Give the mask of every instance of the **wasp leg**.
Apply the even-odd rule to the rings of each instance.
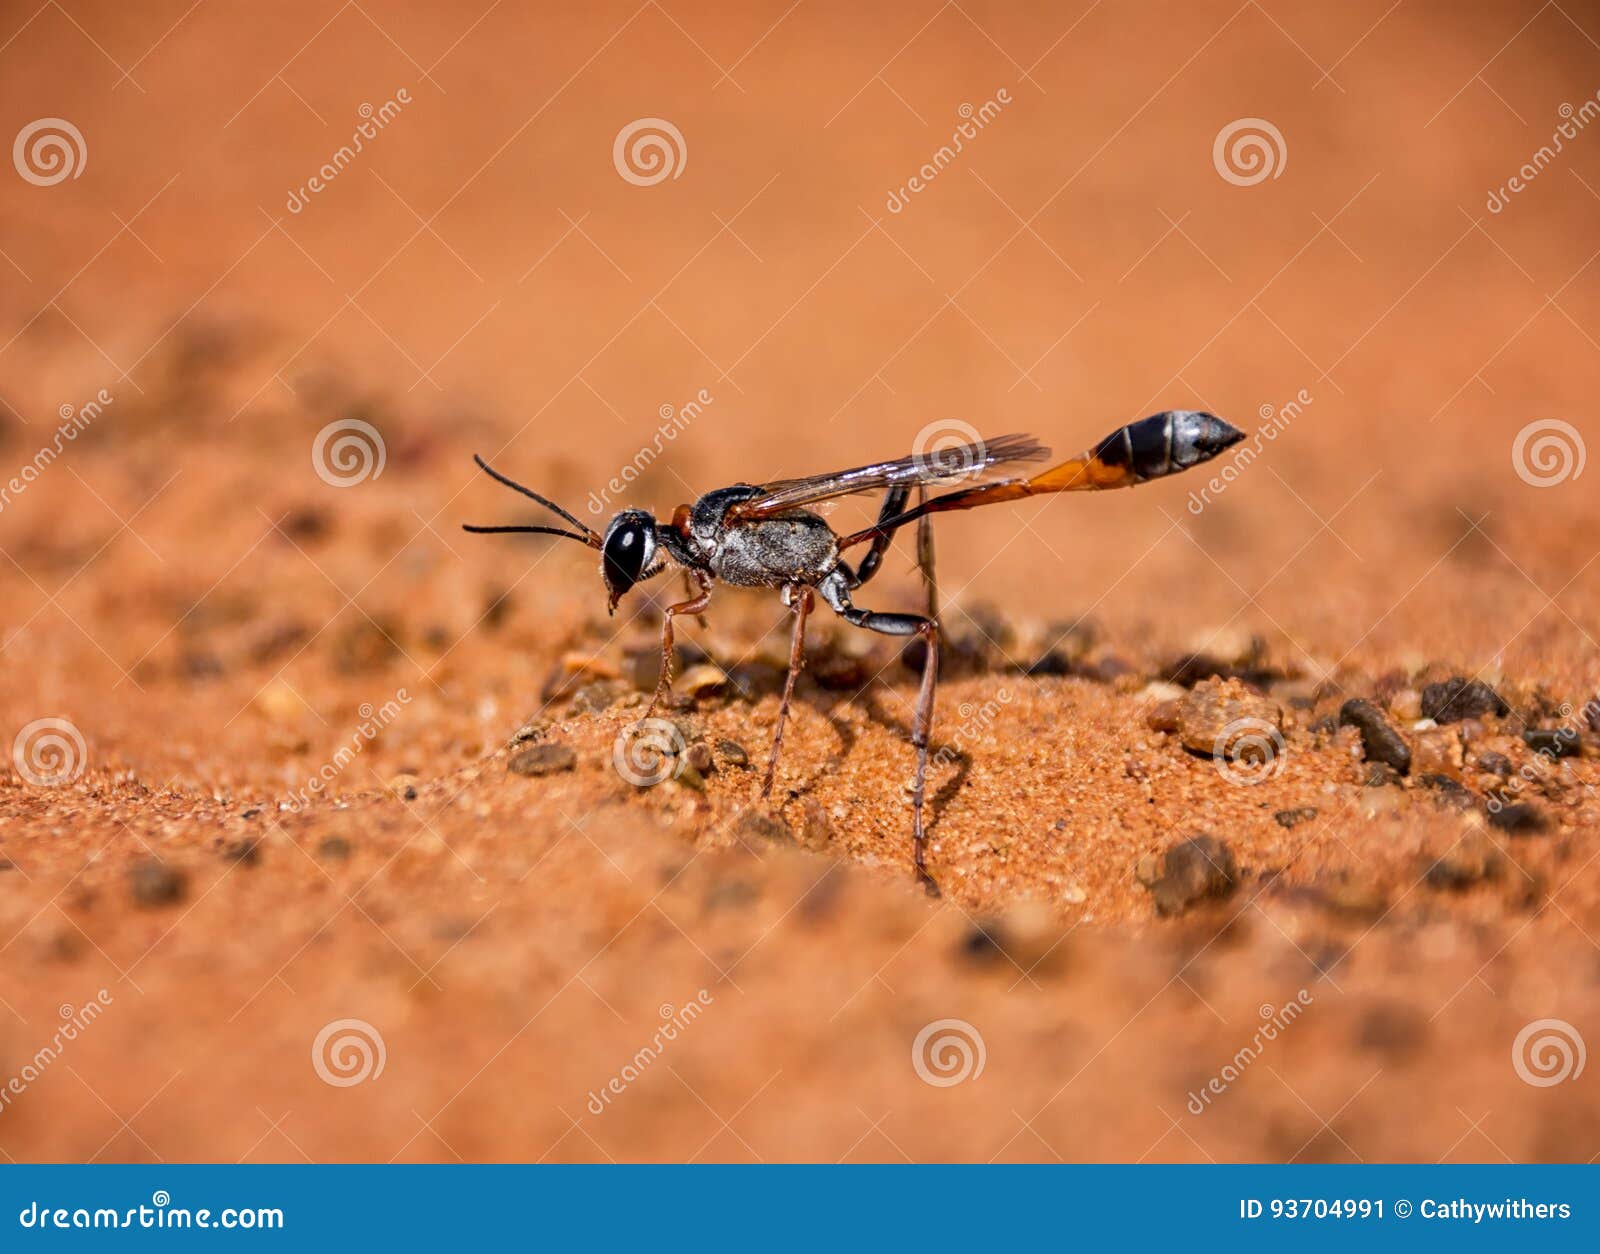
[[[696,595],[694,575],[686,568],[683,573],[685,593],[692,599]],[[704,614],[696,614],[696,621],[703,631],[710,627]]]
[[[927,616],[937,623],[940,617],[940,609],[935,567],[934,546],[931,517],[925,514],[918,520],[917,537],[917,562],[923,577],[927,603]],[[918,494],[919,507],[926,504],[928,493],[925,485],[919,485]]]
[[[791,608],[793,621],[789,666],[778,712],[775,732],[761,794],[763,800],[770,796],[779,759],[785,724],[794,687],[804,663],[804,630],[806,619],[814,603],[813,591],[809,588],[799,585],[789,585],[784,589]]]
[[[875,536],[868,551],[862,558],[853,578],[852,587],[860,587],[875,575],[892,540],[892,531]],[[909,485],[898,485],[887,490],[878,518],[880,524],[897,515],[903,511],[909,494]]]
[[[916,877],[930,896],[939,896],[939,888],[926,869],[926,842],[923,819],[928,752],[939,662],[939,626],[934,618],[917,615],[868,611],[855,607],[851,602],[846,580],[840,571],[818,585],[818,592],[839,615],[852,625],[890,636],[920,636],[925,646],[922,674],[912,727],[912,742],[918,754],[913,786],[913,856]]]
[[[645,715],[646,719],[653,717],[656,707],[670,690],[671,682],[671,661],[674,642],[673,616],[680,614],[690,614],[699,615],[710,602],[713,581],[699,571],[693,571],[693,575],[700,585],[699,594],[683,602],[667,606],[663,613],[660,670],[656,689]]]

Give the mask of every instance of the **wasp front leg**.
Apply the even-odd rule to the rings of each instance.
[[[713,581],[701,571],[692,571],[693,578],[698,582],[700,590],[698,594],[683,602],[667,606],[663,613],[661,645],[660,668],[656,689],[645,715],[647,719],[652,717],[658,705],[670,691],[672,655],[674,646],[674,617],[679,614],[700,614],[710,602]]]
[[[685,593],[692,599],[697,595],[695,589],[695,574],[686,568],[683,573]],[[710,627],[703,613],[696,613],[696,621],[702,630],[706,630]]]

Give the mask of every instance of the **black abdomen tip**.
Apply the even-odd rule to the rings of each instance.
[[[1166,417],[1170,420],[1172,432],[1171,443],[1173,470],[1181,470],[1211,459],[1243,439],[1245,434],[1217,416],[1201,411],[1171,411]]]
[[[1243,438],[1243,433],[1215,416],[1201,411],[1179,411],[1162,412],[1126,425],[1102,440],[1095,450],[1095,457],[1108,465],[1128,468],[1137,479],[1146,480],[1173,474],[1214,457]]]

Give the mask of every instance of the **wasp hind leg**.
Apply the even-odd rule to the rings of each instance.
[[[939,663],[939,626],[933,617],[899,613],[876,612],[857,608],[851,603],[848,584],[841,571],[823,582],[818,587],[819,594],[843,619],[855,626],[882,634],[901,637],[919,636],[925,645],[921,680],[913,719],[912,742],[917,754],[912,796],[913,812],[913,858],[916,877],[930,896],[939,896],[939,889],[926,868],[926,841],[923,816],[926,785],[927,763]]]
[[[923,578],[927,609],[927,617],[938,623],[940,616],[939,598],[935,570],[934,546],[931,516],[924,514],[918,521],[916,538],[918,566]],[[928,498],[927,486],[918,486],[918,506],[925,504]]]
[[[923,578],[928,617],[937,621],[939,617],[939,602],[934,562],[934,549],[931,517],[924,515],[918,521],[916,536],[917,563]],[[850,590],[857,589],[872,579],[881,567],[882,561],[893,539],[893,531],[876,534],[869,548],[853,572],[841,564]],[[899,485],[888,490],[878,516],[878,525],[896,517],[905,510],[911,485]],[[923,505],[929,499],[926,485],[918,485],[918,504]]]
[[[875,536],[867,552],[850,578],[850,587],[857,588],[868,582],[877,572],[893,537],[893,532],[885,532]],[[898,485],[887,490],[878,518],[879,525],[899,515],[904,510],[909,494],[909,485]]]
[[[776,727],[761,793],[763,800],[770,796],[780,755],[782,740],[792,695],[798,676],[804,665],[804,630],[807,617],[814,603],[814,595],[811,588],[800,585],[788,585],[784,590],[785,597],[791,609],[793,621],[789,666],[778,711]]]

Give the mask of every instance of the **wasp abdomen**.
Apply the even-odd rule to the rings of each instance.
[[[1242,438],[1242,433],[1214,415],[1200,411],[1166,411],[1126,425],[1106,437],[1094,450],[1095,459],[1107,465],[1122,468],[1141,481],[1177,473],[1215,456]]]

